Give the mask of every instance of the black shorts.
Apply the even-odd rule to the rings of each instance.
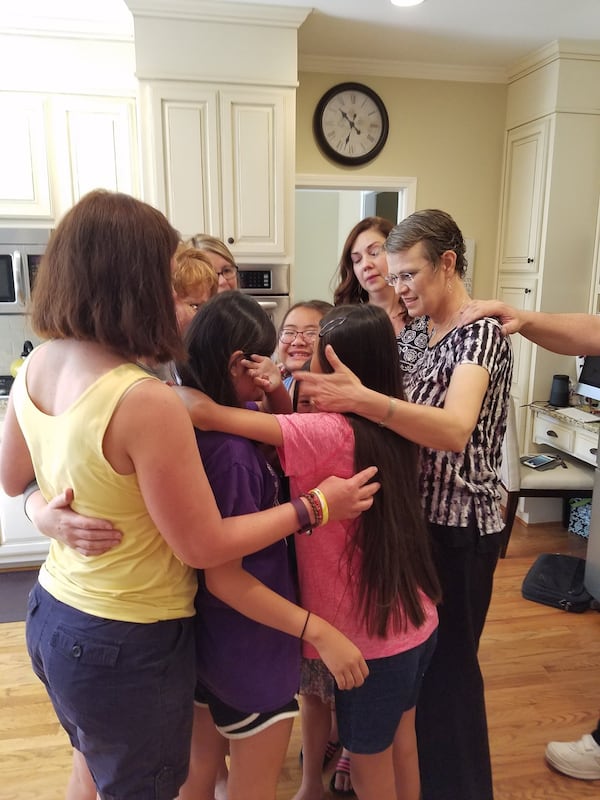
[[[281,720],[298,716],[299,706],[296,697],[292,698],[287,704],[274,710],[266,712],[248,712],[235,709],[227,705],[202,684],[197,683],[195,693],[195,704],[209,709],[216,728],[227,739],[242,739],[256,734],[273,724]]]

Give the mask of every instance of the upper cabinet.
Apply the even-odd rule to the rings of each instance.
[[[53,155],[51,166],[57,201],[57,211],[60,216],[89,191],[99,188],[140,196],[136,123],[136,106],[134,98],[69,95],[58,95],[51,98]]]
[[[592,278],[600,185],[600,65],[599,53],[574,52],[559,42],[534,55],[531,62],[521,65],[508,86],[507,126],[498,250],[496,293],[512,305],[545,312],[585,312],[595,302],[590,296],[590,287],[598,283]],[[511,391],[520,405],[548,399],[553,373],[565,373],[574,376],[574,358],[548,352],[538,346],[519,346]],[[522,449],[527,449],[531,433],[524,414],[520,431]]]
[[[508,132],[506,145],[500,259],[500,271],[537,272],[539,268],[539,254],[544,194],[546,180],[549,120],[545,119],[519,127]]]
[[[141,86],[142,117],[151,125],[152,137],[149,158],[145,160],[147,186],[154,186],[156,203],[163,209],[174,226],[185,236],[205,231],[224,240],[237,258],[267,255],[282,257],[287,256],[286,214],[293,189],[293,135],[295,94],[292,90],[235,86],[193,85],[174,82],[151,82]]]
[[[36,95],[19,95],[12,93],[0,93],[0,117],[3,121],[0,132],[0,217],[51,219],[53,214],[50,186],[49,163],[46,132],[45,105],[43,98]]]
[[[5,123],[0,134],[0,175],[0,216],[16,219],[55,222],[88,191],[99,188],[139,195],[140,191],[137,148],[135,99],[124,97],[96,97],[87,95],[37,94],[2,92],[0,96],[0,112]]]
[[[294,247],[293,237],[295,172],[295,113],[297,81],[297,31],[311,9],[254,4],[218,3],[202,0],[185,5],[184,20],[171,0],[126,0],[135,21],[136,74],[140,85],[140,129],[143,154],[145,199],[159,207],[183,236],[206,232],[223,240],[238,260],[250,263],[291,263]]]

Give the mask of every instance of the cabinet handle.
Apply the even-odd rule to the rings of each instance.
[[[598,451],[597,447],[592,447],[594,448],[590,448],[590,454],[595,456],[596,455]]]
[[[547,430],[546,433],[547,436],[555,438],[558,438],[558,434],[555,431],[551,430]]]
[[[234,240],[235,241],[233,237],[228,237],[227,242],[229,244],[234,244]]]
[[[534,261],[534,259],[532,258],[527,258],[527,263],[533,263]]]
[[[527,294],[531,293],[532,290],[528,288],[525,288],[524,291],[525,294]]]

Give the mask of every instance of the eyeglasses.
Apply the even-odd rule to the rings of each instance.
[[[384,244],[383,243],[379,244],[374,244],[370,246],[366,249],[365,253],[368,257],[375,258],[381,255],[384,251]],[[359,264],[363,258],[363,253],[355,252],[351,253],[350,257],[353,264]]]
[[[346,321],[348,317],[345,316],[332,319],[325,323],[321,328],[319,332],[319,338],[321,338],[329,333],[341,325]]]
[[[286,344],[291,344],[297,337],[301,336],[304,341],[311,344],[315,342],[319,334],[317,329],[312,328],[304,330],[300,330],[289,328],[283,328],[279,334],[279,342]]]
[[[229,281],[236,277],[239,270],[236,264],[235,266],[228,266],[224,268],[220,271],[216,271],[217,277],[223,277],[227,281]]]
[[[390,273],[384,277],[386,284],[392,287],[396,286],[398,282],[402,283],[402,284],[407,286],[412,284],[416,275],[421,271],[419,270],[414,273],[405,272],[397,273]]]

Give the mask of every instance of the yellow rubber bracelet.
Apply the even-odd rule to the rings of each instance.
[[[321,506],[323,517],[321,522],[321,526],[327,524],[329,517],[329,511],[327,501],[323,492],[320,489],[316,488],[310,491],[315,494],[319,501]]]

